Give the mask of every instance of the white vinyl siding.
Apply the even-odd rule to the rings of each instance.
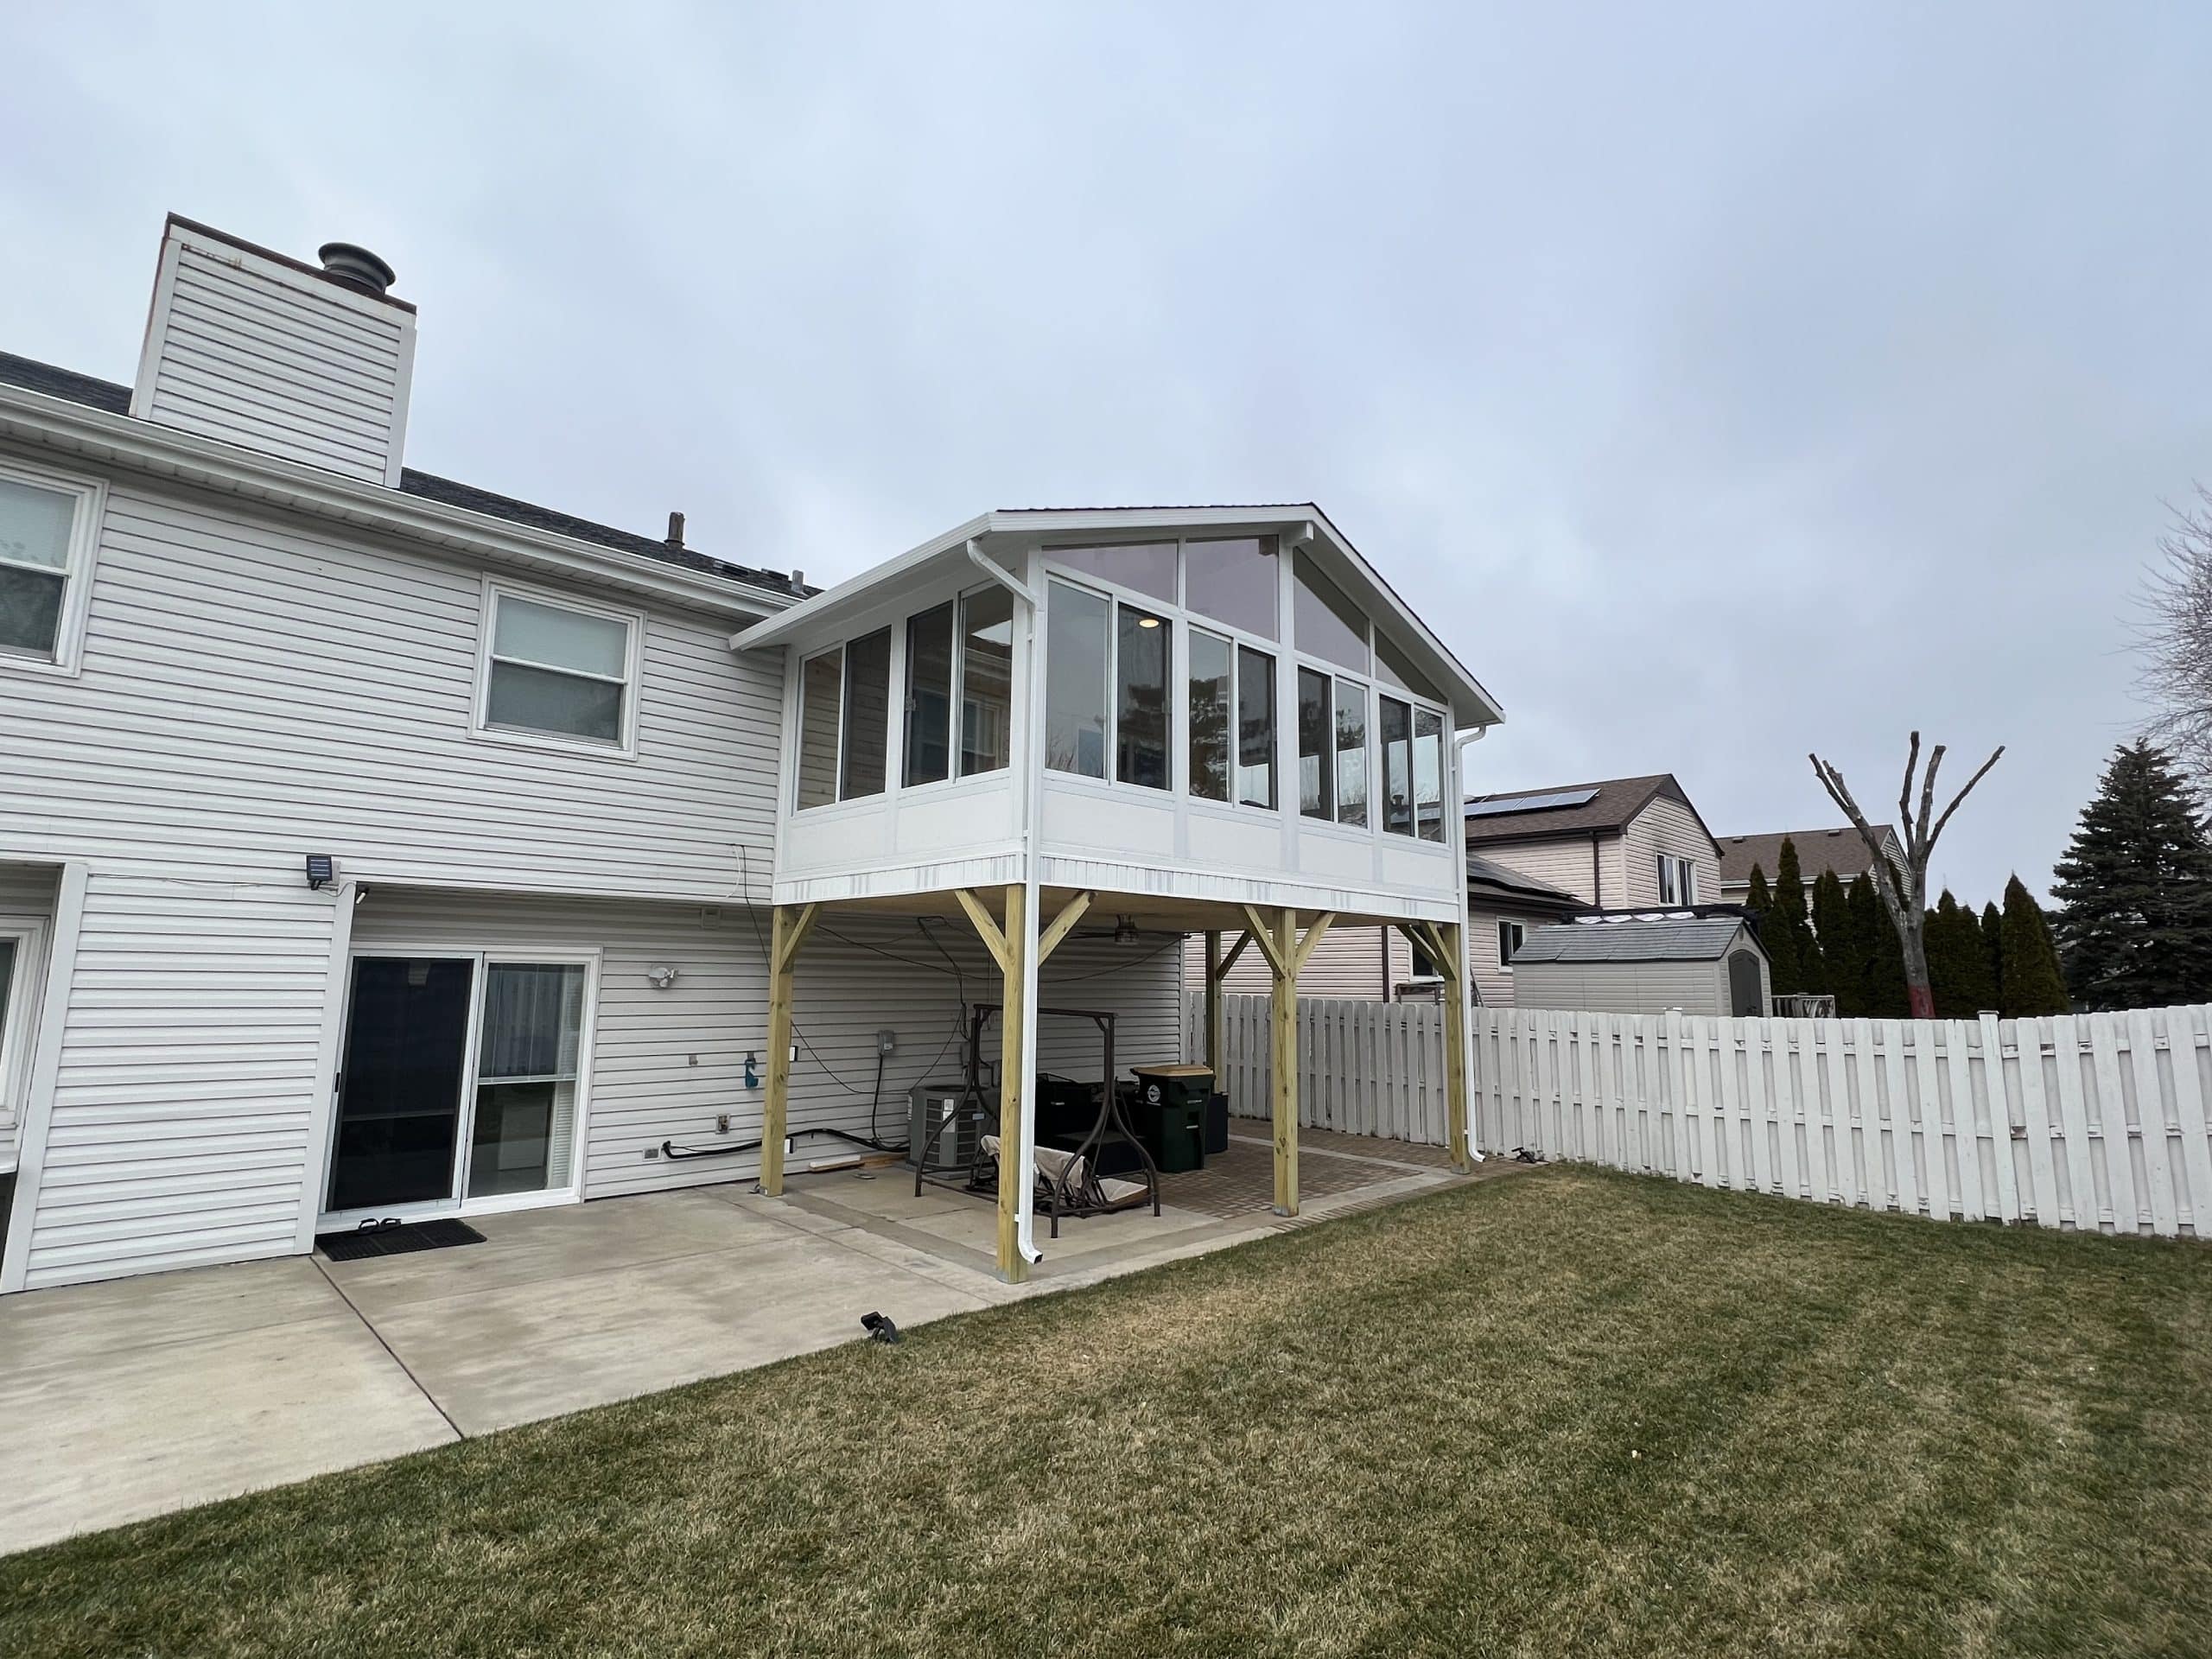
[[[10,719],[0,734],[0,760],[14,785],[0,794],[0,856],[79,857],[197,877],[292,879],[305,851],[336,854],[341,875],[409,881],[723,899],[739,893],[745,869],[765,894],[772,859],[781,664],[728,651],[725,620],[656,609],[640,652],[636,764],[609,768],[603,752],[489,745],[470,737],[485,584],[461,563],[228,512],[128,484],[110,493],[82,672],[73,684],[30,677],[5,683]]]
[[[173,226],[167,243],[134,413],[172,427],[369,481],[396,484],[414,328],[411,313],[322,278]]]
[[[743,1082],[747,1052],[765,1079],[767,989],[763,947],[769,917],[728,908],[387,892],[370,895],[355,919],[356,950],[391,942],[528,955],[587,946],[602,950],[585,1147],[584,1194],[588,1198],[753,1177],[757,1154],[680,1161],[646,1155],[668,1141],[696,1148],[757,1139],[764,1091]],[[880,1139],[904,1141],[907,1090],[914,1083],[957,1079],[963,1056],[957,1032],[963,987],[969,1001],[996,1000],[998,975],[965,919],[931,921],[934,947],[912,923],[826,912],[799,957],[794,1020],[803,1044],[790,1081],[789,1123],[793,1131],[825,1126],[868,1134],[880,1027],[897,1033],[898,1050],[887,1060],[876,1122]],[[1105,1008],[1117,1013],[1116,1069],[1179,1058],[1180,969],[1173,938],[1148,936],[1126,947],[1099,933],[1077,931],[1044,965],[1039,1000],[1047,1006]],[[1101,1050],[1090,1024],[1047,1017],[1039,1029],[1039,1068],[1087,1078],[1096,1076]],[[799,1141],[791,1167],[864,1155],[851,1144],[824,1136]],[[668,990],[654,989],[647,973],[662,965],[679,970]],[[728,1135],[715,1131],[721,1113],[732,1116]]]
[[[292,887],[109,875],[95,870],[87,887],[26,1268],[28,1288],[164,1268],[284,1255],[296,1249],[314,1114],[323,1107],[316,1075],[336,894]]]

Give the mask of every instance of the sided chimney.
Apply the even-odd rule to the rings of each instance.
[[[388,293],[396,276],[388,264],[365,249],[338,241],[322,245],[319,267],[296,261],[173,214],[165,228],[149,322],[130,409],[139,417],[363,480],[396,486],[399,480],[415,337],[415,308]]]

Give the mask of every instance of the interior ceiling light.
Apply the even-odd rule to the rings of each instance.
[[[1145,629],[1154,629],[1160,626],[1160,619],[1147,615],[1139,618],[1139,627]]]

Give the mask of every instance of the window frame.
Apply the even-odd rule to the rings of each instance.
[[[646,613],[487,574],[483,582],[475,689],[469,735],[473,740],[511,747],[633,761],[637,759]],[[490,724],[488,717],[493,669],[501,661],[605,683],[620,683],[624,691],[620,735],[615,741]],[[495,651],[499,601],[505,597],[623,624],[626,629],[624,677],[620,680],[519,658],[497,657]]]
[[[1695,862],[1692,858],[1661,851],[1656,854],[1658,864],[1659,904],[1688,908],[1697,905]]]
[[[36,918],[0,915],[0,939],[15,946],[10,980],[6,988],[4,1012],[0,1012],[0,1125],[20,1126],[37,1031],[33,1020],[42,993],[48,926]]]
[[[1497,921],[1497,938],[1500,970],[1509,975],[1513,971],[1512,963],[1513,957],[1526,942],[1526,926],[1524,923],[1501,917]],[[1510,949],[1507,941],[1509,929],[1513,936]]]
[[[53,653],[46,658],[0,647],[0,670],[73,678],[79,676],[107,494],[106,482],[100,479],[64,473],[0,456],[0,478],[32,488],[70,495],[76,499],[64,566],[10,566],[60,575],[64,582],[63,600],[57,619]]]

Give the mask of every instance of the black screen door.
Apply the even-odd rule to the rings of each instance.
[[[453,1197],[455,1162],[475,963],[466,959],[361,957],[355,959],[345,1061],[341,1075],[328,1206],[331,1212],[379,1208]]]

